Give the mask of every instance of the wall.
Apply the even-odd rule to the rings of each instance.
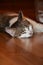
[[[4,11],[2,12],[6,11],[10,11],[17,12],[20,10],[22,10],[25,16],[29,17],[33,19],[35,19],[35,13],[34,4],[34,0],[0,0],[0,12]]]

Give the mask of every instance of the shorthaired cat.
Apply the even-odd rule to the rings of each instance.
[[[10,23],[9,28],[6,28],[5,31],[10,34],[10,35],[14,37],[21,38],[26,37],[24,38],[29,37],[31,37],[33,34],[33,29],[32,25],[27,21],[29,20],[24,19],[23,16],[22,12],[19,12],[18,17],[16,17],[12,18],[9,22]],[[16,22],[15,23],[15,21],[16,21]]]
[[[19,12],[19,14],[17,14],[17,16],[12,15],[14,16],[10,15],[0,15],[0,32],[4,31],[11,35],[13,37],[19,38],[23,38],[32,37],[33,35],[33,33],[43,32],[43,24],[36,23],[36,22],[30,19],[23,16],[22,12]]]

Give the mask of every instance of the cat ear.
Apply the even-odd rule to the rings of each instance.
[[[21,21],[23,19],[23,15],[22,11],[19,11],[18,17],[18,21]]]

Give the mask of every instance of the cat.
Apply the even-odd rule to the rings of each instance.
[[[38,23],[28,18],[24,17],[24,16],[21,10],[18,15],[17,13],[16,16],[12,15],[13,16],[7,15],[2,14],[4,15],[0,15],[0,31],[4,31],[9,34],[13,37],[16,38],[14,37],[19,38],[23,38],[32,37],[34,32],[35,33],[43,32],[43,24]]]
[[[9,28],[7,28],[4,30],[12,36],[18,38],[22,38],[31,37],[33,34],[33,28],[31,24],[25,19],[24,20],[23,15],[21,11],[20,11],[18,15],[18,17],[16,17],[12,18],[9,22],[10,23]]]

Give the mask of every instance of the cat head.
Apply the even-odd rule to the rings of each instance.
[[[33,33],[33,29],[30,23],[29,23],[29,21],[24,18],[22,11],[19,12],[19,14],[17,15],[18,16],[11,19],[9,22],[10,23],[10,26],[9,26],[10,28],[8,30],[5,31],[10,34],[11,36],[13,36],[13,37],[18,37],[23,35],[23,37],[29,37],[29,36],[32,36]],[[13,33],[12,33],[12,30],[13,30]],[[13,33],[15,33],[14,35]],[[11,29],[13,29],[11,30]],[[12,28],[11,28],[12,27]],[[15,29],[15,30],[14,30]],[[28,35],[27,35],[28,34]]]

